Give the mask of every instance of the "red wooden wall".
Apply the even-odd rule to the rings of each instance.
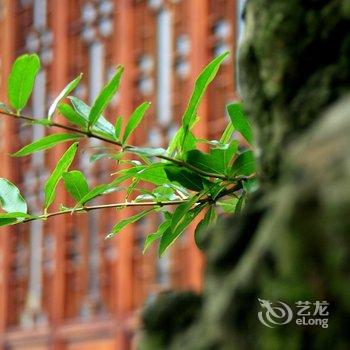
[[[235,83],[234,64],[236,57],[237,0],[1,0],[0,5],[0,26],[2,37],[0,44],[0,101],[6,100],[5,85],[10,66],[15,57],[27,51],[38,52],[44,64],[35,94],[25,114],[44,114],[53,98],[69,80],[84,71],[83,82],[76,92],[77,96],[87,101],[93,99],[100,86],[107,80],[114,66],[119,63],[126,67],[121,89],[106,116],[113,122],[117,115],[128,116],[141,101],[148,100],[153,103],[149,115],[131,141],[138,145],[164,146],[178,125],[196,77],[204,65],[217,54],[228,49],[233,53],[224,64],[201,105],[200,112],[201,121],[196,128],[196,135],[213,138],[223,130],[225,122],[225,104],[234,99]],[[143,302],[161,290],[169,288],[201,288],[202,257],[194,245],[191,233],[185,234],[162,260],[157,259],[155,250],[142,254],[143,239],[159,218],[153,217],[128,228],[117,239],[105,240],[104,236],[117,220],[132,214],[132,209],[121,211],[96,212],[86,215],[57,217],[44,223],[1,229],[0,240],[0,349],[47,349],[64,350],[114,349],[127,350],[133,347],[138,311]],[[21,159],[10,159],[7,154],[49,131],[6,120],[1,117],[0,162],[0,176],[8,178],[20,186],[33,212],[40,210],[43,195],[42,188],[48,174],[66,147],[58,146],[51,152]],[[88,162],[96,147],[104,147],[100,142],[86,142],[87,151],[80,151],[74,165],[86,173],[92,185],[107,182],[110,174],[116,169],[112,161]],[[70,203],[65,192],[60,190],[56,203]],[[119,193],[110,195],[109,201],[124,200]]]

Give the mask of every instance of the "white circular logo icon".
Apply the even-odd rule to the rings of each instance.
[[[263,311],[258,312],[258,317],[260,322],[267,327],[273,328],[277,325],[283,325],[287,324],[291,321],[293,317],[293,313],[291,308],[286,304],[280,301],[274,303],[268,300],[258,299],[260,304],[263,309]]]

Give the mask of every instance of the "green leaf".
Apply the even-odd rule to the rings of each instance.
[[[256,178],[252,178],[252,179],[245,180],[243,183],[243,188],[246,193],[251,193],[256,191],[257,189],[258,191],[259,185],[258,180]]]
[[[175,194],[175,189],[170,186],[170,184],[165,184],[163,185],[158,187],[154,189],[152,193],[155,198],[158,202],[163,201],[171,201],[180,199],[180,197],[179,196]]]
[[[115,187],[115,185],[113,181],[112,183],[108,184],[101,184],[97,186],[85,194],[79,201],[76,206],[77,207],[85,204],[89,201],[107,192],[113,188]]]
[[[236,130],[240,132],[243,137],[247,140],[249,144],[252,144],[253,140],[253,134],[251,126],[245,115],[243,111],[242,105],[239,103],[234,103],[227,106],[227,110],[232,123],[232,124]]]
[[[241,175],[248,176],[254,173],[256,169],[255,157],[252,151],[244,151],[246,152],[240,154],[235,161],[232,167],[231,172],[232,175],[237,176]]]
[[[130,117],[125,128],[124,134],[123,137],[123,143],[125,144],[127,140],[133,131],[134,131],[141,121],[145,113],[148,109],[150,107],[150,103],[149,102],[145,102],[141,104],[141,105],[137,107]]]
[[[58,144],[69,141],[73,141],[78,139],[82,137],[81,135],[75,134],[53,134],[48,136],[47,136],[37,140],[27,145],[12,155],[12,156],[16,157],[20,157],[24,156],[40,151],[52,148],[53,147]]]
[[[131,153],[144,155],[149,157],[160,156],[165,156],[166,154],[166,150],[162,148],[156,148],[138,147],[132,147],[130,148],[126,148],[125,151]]]
[[[36,119],[34,120],[33,120],[29,122],[27,122],[31,125],[35,125],[50,126],[51,122],[47,119]]]
[[[195,242],[198,248],[202,249],[201,242],[201,237],[206,230],[217,221],[217,214],[214,206],[212,204],[208,209],[204,217],[199,223],[196,227],[194,236]]]
[[[152,183],[156,185],[161,185],[165,183],[168,183],[168,179],[166,174],[165,171],[165,165],[160,163],[155,163],[149,166],[146,166],[144,170],[137,173],[137,174],[134,176],[140,180],[145,181]]]
[[[213,173],[223,173],[225,170],[223,154],[209,154],[202,152],[198,150],[191,150],[185,154],[184,159],[186,162],[206,172]]]
[[[153,195],[149,194],[140,194],[142,195],[138,195],[134,200],[136,202],[151,201],[155,200],[155,197]]]
[[[192,128],[196,121],[198,108],[205,91],[210,83],[212,82],[216,75],[221,64],[226,58],[228,56],[228,52],[225,52],[217,57],[208,64],[203,70],[197,79],[195,83],[195,87],[183,117],[182,122],[182,127],[184,128],[184,132],[181,143],[182,144],[186,141],[188,131]]]
[[[92,163],[102,159],[110,159],[118,161],[122,158],[123,154],[123,152],[116,153],[110,152],[100,152],[90,156],[89,161]]]
[[[0,227],[12,225],[16,224],[20,222],[22,221],[19,221],[15,218],[9,218],[3,217],[5,218],[0,217]]]
[[[80,201],[88,192],[89,194],[89,188],[85,177],[82,172],[75,170],[72,171],[63,173],[63,178],[64,184],[66,188],[69,193],[76,201]]]
[[[178,182],[181,185],[188,189],[195,191],[199,191],[203,189],[204,187],[203,182],[203,178],[191,171],[181,167],[174,165],[166,165],[164,169],[169,180]]]
[[[224,212],[229,213],[234,213],[239,200],[237,197],[233,197],[225,200],[221,200],[216,202],[217,204]]]
[[[134,223],[142,218],[155,209],[152,209],[154,208],[146,210],[145,210],[138,213],[126,219],[122,220],[118,223],[112,228],[112,232],[106,236],[107,239],[110,238],[114,237],[116,235],[124,228],[128,225],[132,223]]]
[[[116,68],[116,72],[112,78],[102,90],[94,102],[90,111],[88,118],[90,128],[95,125],[97,121],[117,91],[119,87],[122,74],[124,69],[121,65]]]
[[[233,133],[235,129],[232,123],[230,122],[229,122],[224,131],[220,139],[220,143],[224,143],[223,144],[227,143],[231,140],[232,136]]]
[[[205,187],[207,187],[208,195],[214,200],[218,199],[217,198],[226,188],[224,183],[222,183],[222,180],[217,180],[216,182],[212,182],[208,185]]]
[[[87,121],[77,112],[69,105],[67,104],[60,104],[58,107],[58,109],[61,115],[63,115],[67,120],[73,124],[77,125],[83,128],[86,128],[87,124]]]
[[[238,200],[235,210],[235,214],[237,214],[241,213],[244,207],[245,203],[245,193],[243,192],[241,196]]]
[[[19,212],[7,212],[5,213],[0,213],[0,218],[21,218],[28,219],[35,218],[39,218],[38,216],[27,214],[29,213]]]
[[[170,224],[170,220],[164,220],[159,226],[156,232],[152,233],[148,235],[147,236],[144,243],[143,254],[147,251],[153,242],[161,238],[165,231],[169,228]]]
[[[9,76],[8,83],[8,98],[11,105],[18,113],[24,108],[32,92],[35,80],[37,74],[40,69],[40,61],[38,55],[34,54],[30,55],[26,54],[17,58],[13,65]]]
[[[238,149],[238,141],[236,140],[232,140],[230,144],[224,144],[222,147],[218,148],[211,149],[210,152],[211,155],[216,161],[217,162],[221,164],[220,166],[221,172],[226,173],[224,174],[229,175],[232,162],[234,155],[237,153]]]
[[[117,173],[122,176],[115,181],[119,181],[131,178],[136,178],[143,181],[149,182],[158,186],[164,184],[169,183],[167,175],[165,171],[166,164],[162,163],[153,163],[155,164],[145,166],[145,165],[136,166],[132,168],[126,169]]]
[[[115,139],[115,130],[113,125],[109,122],[101,115],[98,119],[95,125],[92,127],[92,131],[108,138]],[[87,124],[88,124],[89,120],[89,116],[91,109],[89,106],[82,101],[76,97],[72,96],[68,97],[71,101],[74,108],[76,112],[80,114],[82,118],[84,118]]]
[[[192,127],[195,121],[200,101],[203,96],[206,89],[215,77],[221,64],[229,54],[226,52],[217,57],[208,64],[203,70],[197,79],[195,83],[195,87],[186,110],[183,117],[182,122],[182,126],[189,129]]]
[[[115,134],[116,140],[119,140],[120,139],[122,124],[122,116],[118,116],[116,119],[115,126]]]
[[[157,230],[157,232],[149,234],[147,236],[144,243],[143,254],[147,253],[146,252],[152,244],[154,242],[162,237],[163,232],[158,232]],[[167,226],[163,226],[165,227],[164,232],[169,227]],[[166,223],[161,223],[164,224]]]
[[[12,183],[8,180],[4,178],[0,178],[0,205],[3,210],[9,213],[17,212],[22,213],[27,213],[27,205],[25,201],[20,193],[19,189]]]
[[[16,224],[22,222],[26,219],[36,218],[36,216],[33,216],[25,213],[19,212],[13,212],[9,213],[0,213],[0,226],[4,226]]]
[[[181,223],[181,219],[182,221],[186,214],[186,213],[190,211],[191,208],[195,205],[198,200],[198,196],[194,194],[194,196],[190,198],[184,203],[179,205],[175,210],[172,216],[171,225],[171,229],[172,231],[176,231],[177,227],[182,224]]]
[[[65,98],[77,87],[80,82],[82,77],[82,72],[81,74],[69,83],[59,94],[51,105],[48,112],[48,118],[50,121],[55,111],[58,104]]]
[[[44,188],[45,199],[44,204],[46,210],[51,204],[54,200],[58,183],[62,177],[62,174],[67,171],[73,161],[75,155],[78,147],[78,143],[74,143],[74,144],[70,146],[60,159],[52,173],[46,182]]]
[[[171,226],[164,232],[161,238],[159,246],[159,256],[163,256],[165,252],[174,242],[186,229],[193,221],[200,212],[202,210],[202,206],[198,205],[198,206],[190,210],[185,211],[183,216],[174,229],[172,228],[174,219],[174,215],[173,217]]]
[[[168,154],[172,155],[176,149],[182,153],[184,153],[191,150],[196,149],[196,145],[198,140],[196,138],[191,131],[187,130],[187,132],[184,127],[181,127],[176,133],[172,139],[167,150]]]

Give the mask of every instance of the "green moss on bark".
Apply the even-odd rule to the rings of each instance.
[[[350,300],[349,296],[350,284],[350,214],[350,97],[346,97],[350,91],[350,6],[348,0],[247,0],[246,17],[247,25],[245,39],[241,49],[240,72],[242,91],[246,110],[255,127],[258,145],[257,155],[260,165],[259,174],[262,185],[260,192],[251,197],[245,210],[240,216],[231,217],[206,235],[204,243],[207,266],[201,307],[193,312],[186,327],[180,329],[173,325],[156,349],[177,350],[272,350],[329,349],[344,350],[350,348]],[[257,313],[261,310],[257,299],[282,300],[291,305],[300,300],[306,301],[327,300],[330,304],[329,328],[298,326],[294,323],[269,329],[258,322]],[[162,322],[151,328],[145,322],[145,337],[164,334]],[[155,308],[164,303],[160,300],[153,303]],[[167,317],[177,314],[182,310],[173,310]],[[140,342],[140,349],[145,350],[145,342]]]

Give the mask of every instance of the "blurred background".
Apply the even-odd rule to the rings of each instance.
[[[113,72],[116,64],[124,64],[125,71],[120,90],[105,116],[113,123],[118,115],[128,117],[136,106],[144,101],[152,101],[152,108],[131,141],[135,145],[165,146],[177,129],[197,75],[206,63],[217,55],[228,50],[232,54],[224,63],[204,99],[200,109],[200,121],[195,129],[196,136],[216,139],[227,123],[225,104],[238,98],[235,71],[237,46],[242,26],[240,18],[242,1],[236,0],[0,0],[0,67],[0,100],[6,102],[6,82],[11,64],[17,56],[26,52],[38,52],[42,62],[30,106],[23,112],[38,118],[45,116],[48,106],[63,87],[82,71],[85,77],[74,94],[90,104]],[[193,241],[193,233],[189,232],[180,239],[164,258],[158,260],[155,247],[142,255],[143,241],[159,218],[152,217],[127,228],[116,239],[104,240],[105,235],[117,220],[132,214],[132,209],[120,211],[98,211],[85,215],[57,217],[45,222],[35,222],[10,228],[1,228],[0,243],[0,349],[108,350],[113,349],[127,350],[134,348],[138,319],[138,311],[144,302],[152,298],[162,290],[173,289],[200,290],[204,262]],[[52,131],[39,126],[32,127],[0,117],[0,176],[8,178],[19,186],[29,204],[31,212],[37,213],[42,210],[43,186],[50,171],[64,151],[65,145],[57,147],[52,151],[12,160],[7,154]],[[109,150],[102,143],[90,139],[85,150],[81,147],[74,167],[85,172],[91,186],[110,181],[110,174],[116,170],[115,162],[104,159],[94,163],[94,156]],[[57,197],[57,203],[72,204],[62,189]],[[105,201],[124,201],[123,194],[113,193]],[[103,203],[96,199],[94,204]]]

